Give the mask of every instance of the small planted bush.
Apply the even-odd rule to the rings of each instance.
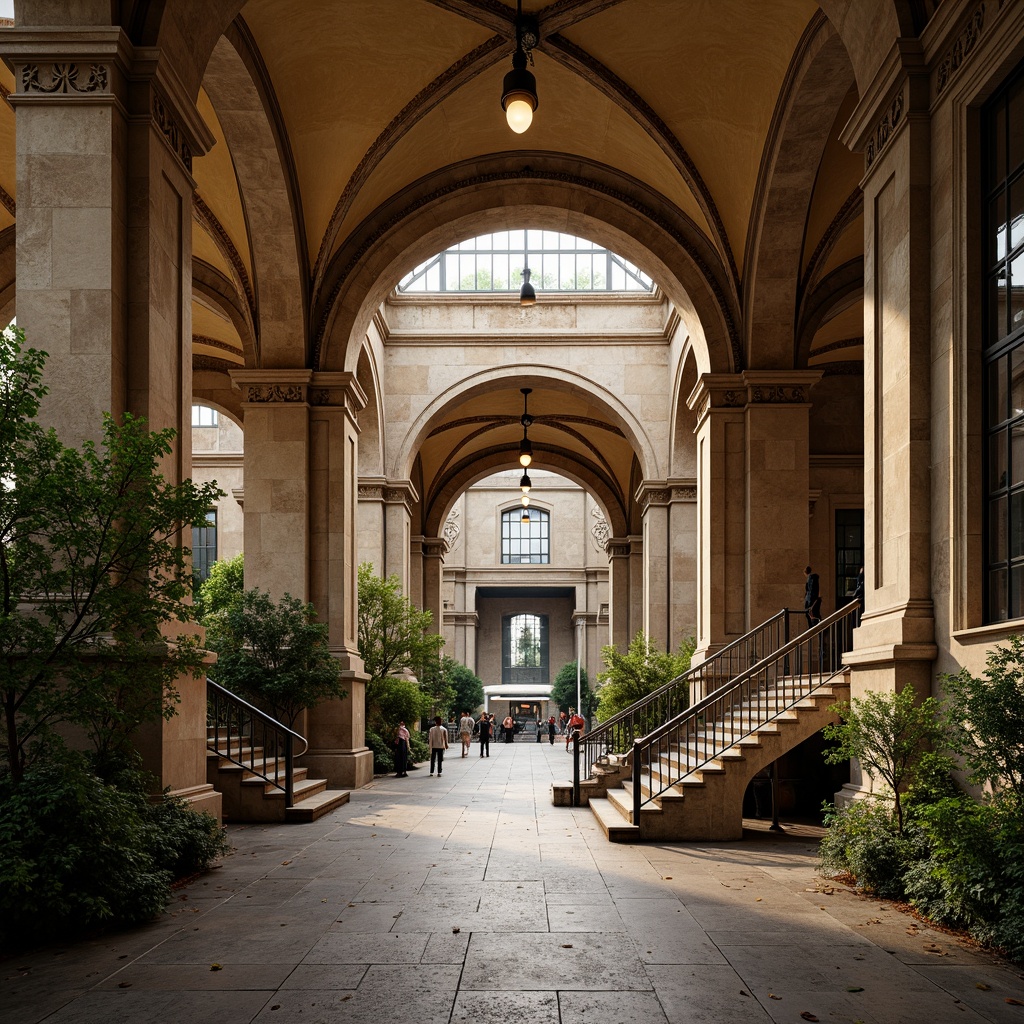
[[[391,773],[394,769],[395,765],[394,761],[393,748],[387,740],[368,728],[365,733],[366,743],[373,753],[373,768],[374,774]]]

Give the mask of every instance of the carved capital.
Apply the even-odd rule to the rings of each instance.
[[[250,385],[245,386],[244,393],[244,400],[253,403],[292,403],[303,402],[306,396],[304,387],[299,385]]]
[[[303,370],[264,370],[238,369],[230,373],[233,386],[242,392],[244,402],[258,404],[283,404],[302,403],[307,401],[311,372]]]
[[[432,538],[425,537],[422,539],[423,555],[426,558],[437,558],[442,560],[450,548],[447,541],[444,536]]]
[[[29,63],[21,66],[20,83],[20,92],[24,94],[51,94],[74,95],[107,94],[110,90],[110,65],[103,63],[52,62],[48,63]]]
[[[152,94],[151,111],[153,122],[162,135],[169,148],[187,171],[191,174],[193,158],[193,151],[187,139],[185,132],[173,114],[169,105],[155,90]]]
[[[965,24],[939,62],[936,73],[936,97],[942,93],[976,45],[985,26],[986,3],[981,1],[974,9]]]
[[[379,485],[367,485],[359,484],[357,492],[357,496],[359,500],[383,500],[383,488]]]
[[[629,538],[619,538],[609,537],[605,544],[605,550],[609,558],[628,558],[631,550],[631,544]]]
[[[354,415],[363,409],[367,403],[366,396],[353,374],[346,372],[319,372],[312,375],[311,388],[311,404],[318,406],[344,408]]]
[[[644,513],[650,507],[664,507],[668,505],[671,499],[671,490],[663,481],[655,482],[649,481],[641,484],[636,493],[635,498]]]
[[[671,494],[671,498],[673,502],[688,502],[692,503],[697,501],[697,489],[696,485],[678,485],[672,487]]]

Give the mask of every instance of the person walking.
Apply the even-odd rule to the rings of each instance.
[[[463,711],[459,726],[459,730],[462,747],[462,752],[461,756],[464,758],[468,756],[471,744],[472,734],[474,730],[474,721],[468,711]]]
[[[808,564],[805,568],[805,593],[804,606],[809,628],[817,624],[821,619],[821,609],[822,599],[820,593],[820,586],[819,575],[812,571],[812,567]]]
[[[547,727],[549,741],[549,745],[553,745],[555,740],[556,724],[556,718],[552,715],[548,718]]]
[[[434,775],[436,765],[438,777],[443,773],[443,763],[444,751],[449,747],[448,732],[440,716],[435,716],[433,727],[429,731],[428,739],[430,750],[430,776]]]
[[[410,745],[410,734],[404,721],[400,721],[394,740],[395,754],[396,777],[407,777],[407,770]]]
[[[568,720],[565,736],[566,736],[566,751],[570,751],[570,744],[572,740],[580,735],[586,721],[572,708],[570,708],[570,716]]]
[[[492,727],[492,723],[486,712],[483,712],[476,724],[476,730],[479,736],[480,757],[489,757],[489,745]]]

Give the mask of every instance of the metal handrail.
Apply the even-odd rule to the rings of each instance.
[[[633,822],[639,824],[641,808],[661,796],[687,776],[710,763],[734,745],[815,692],[843,670],[843,657],[852,647],[852,632],[859,615],[858,601],[853,601],[784,645],[648,735],[634,741],[632,752]]]
[[[789,641],[789,609],[783,609],[757,627],[716,651],[705,660],[600,724],[581,738],[580,745],[583,762],[577,774],[581,778],[590,778],[595,765],[600,764],[613,754],[625,754],[632,749],[635,740],[666,720],[672,719],[688,706],[693,695],[700,699],[711,689],[715,689],[721,680],[728,680]],[[574,800],[579,803],[578,786],[574,786]]]
[[[292,807],[294,800],[294,761],[308,749],[307,739],[207,677],[207,697],[208,727],[213,730],[213,737],[208,739],[208,746],[219,756],[239,766],[273,786],[284,791],[286,807]],[[302,749],[295,752],[296,739],[302,744]]]

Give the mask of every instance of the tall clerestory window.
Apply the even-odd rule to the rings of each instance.
[[[529,521],[524,523],[522,509],[518,507],[502,512],[501,527],[501,564],[550,564],[550,516],[547,511],[531,507],[528,512]]]
[[[1020,66],[987,105],[983,114],[984,164],[985,282],[983,354],[984,364],[985,486],[986,622],[997,622],[1024,616],[1024,65]]]
[[[516,684],[545,684],[549,681],[548,634],[548,617],[527,613],[522,613],[504,617],[503,622],[503,637],[502,682]]]

